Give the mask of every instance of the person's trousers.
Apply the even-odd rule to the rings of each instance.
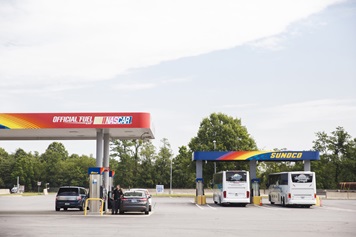
[[[118,213],[119,205],[119,200],[111,200],[112,208],[112,214],[115,214],[113,213],[117,214]]]

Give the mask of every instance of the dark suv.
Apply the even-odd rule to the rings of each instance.
[[[84,210],[85,202],[85,201],[88,196],[87,190],[86,189],[82,187],[72,186],[62,186],[64,187],[60,187],[56,196],[55,209],[55,210],[59,212],[62,207],[65,211],[69,208],[79,208],[80,211]]]

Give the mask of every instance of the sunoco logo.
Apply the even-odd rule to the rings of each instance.
[[[303,153],[301,152],[272,152],[270,158],[273,159],[290,158],[294,159],[298,159],[302,157]]]

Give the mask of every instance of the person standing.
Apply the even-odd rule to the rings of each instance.
[[[122,188],[121,190],[120,184],[119,186],[118,184],[112,193],[112,214],[118,214],[118,208],[119,210],[121,196],[123,195]]]

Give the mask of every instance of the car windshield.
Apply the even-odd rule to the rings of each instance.
[[[78,194],[78,189],[72,188],[61,188],[58,192],[58,196],[77,196]]]

